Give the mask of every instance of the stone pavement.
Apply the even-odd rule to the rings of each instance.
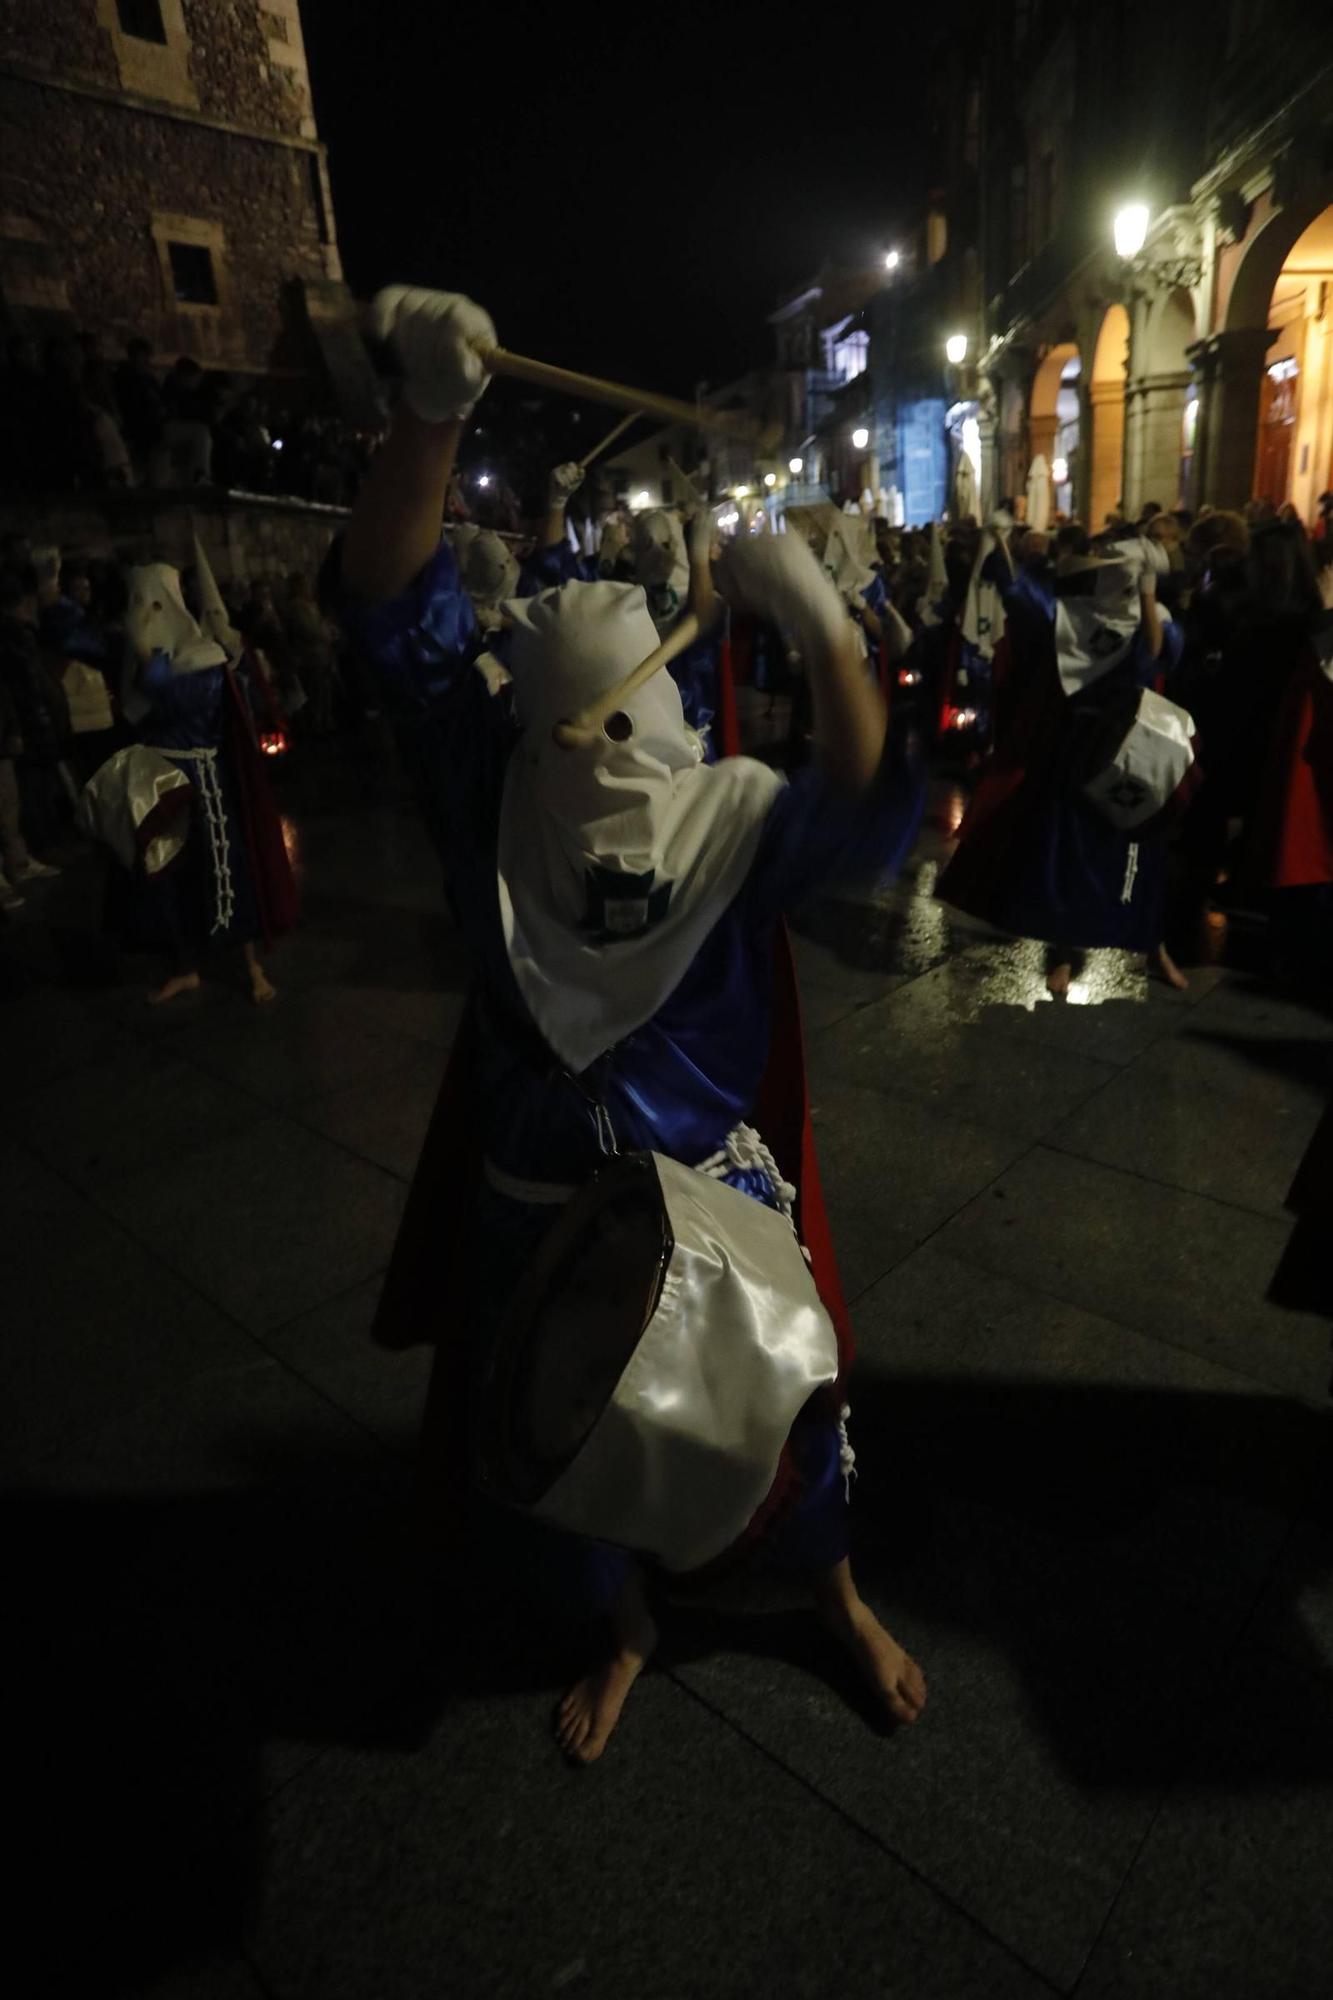
[[[879,898],[829,899],[803,916],[798,937],[825,1182],[862,1350],[853,1394],[858,1558],[866,1590],[928,1670],[932,1701],[917,1730],[882,1734],[820,1638],[786,1607],[682,1612],[598,1769],[566,1771],[544,1733],[573,1642],[502,1618],[481,1628],[435,1592],[408,1529],[408,1477],[425,1361],[372,1350],[366,1330],[461,1002],[465,968],[425,842],[397,790],[323,759],[283,777],[309,918],[273,958],[281,1001],[261,1017],[225,988],[150,1015],[133,964],[117,984],[89,940],[98,870],[78,866],[0,937],[36,984],[0,1010],[6,1078],[0,1192],[11,1735],[29,1788],[7,1787],[22,1880],[11,1904],[39,1953],[12,1992],[186,2000],[418,2000],[418,1996],[900,1995],[903,2000],[1181,2000],[1326,1994],[1333,1957],[1333,1667],[1328,1326],[1265,1300],[1289,1227],[1282,1200],[1330,1087],[1333,1022],[1216,963],[1177,997],[1110,957],[1094,957],[1066,1007],[1045,999],[1040,951],[956,918],[930,896],[959,798],[944,784],[905,880]]]

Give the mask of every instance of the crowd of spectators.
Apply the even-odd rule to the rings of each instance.
[[[295,413],[274,404],[268,384],[203,368],[193,357],[181,356],[164,372],[155,365],[149,341],[132,337],[114,367],[106,360],[96,334],[83,332],[50,338],[41,352],[27,335],[11,335],[0,374],[0,483],[23,494],[61,494],[133,486],[172,490],[201,487],[289,496],[336,506],[350,506],[379,438],[376,433],[355,429],[336,416],[312,412]]]
[[[126,705],[134,667],[126,648],[127,571],[112,558],[61,555],[55,548],[33,548],[22,533],[0,538],[0,911],[21,906],[26,888],[59,871],[49,857],[71,839],[80,788],[108,756],[135,737]],[[317,604],[311,577],[301,572],[222,586],[248,688],[258,691],[257,729],[275,724],[282,735],[326,735],[359,714],[364,693],[339,631]],[[193,571],[181,573],[185,601],[197,615],[200,608]]]

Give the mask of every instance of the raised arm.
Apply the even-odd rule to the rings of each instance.
[[[802,538],[792,534],[738,538],[720,565],[726,591],[751,610],[762,613],[793,632],[810,676],[814,706],[816,756],[826,780],[838,790],[855,798],[869,789],[880,767],[887,725],[887,711],[874,678],[866,673],[857,635],[841,598]]]
[[[489,380],[473,343],[496,340],[490,316],[463,296],[396,286],[379,293],[373,306],[376,331],[395,350],[404,370],[403,391],[387,441],[375,457],[360,490],[344,543],[342,577],[350,595],[372,603],[396,597],[429,561],[440,541],[446,496],[464,425]]]

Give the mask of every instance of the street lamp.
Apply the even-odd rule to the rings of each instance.
[[[1052,460],[1051,471],[1052,482],[1057,486],[1062,486],[1068,483],[1069,475],[1068,460],[1063,456],[1057,456]]]
[[[734,497],[738,499],[744,499],[748,497],[750,492],[749,486],[743,484],[734,487]]]
[[[952,366],[961,366],[966,358],[968,347],[968,339],[965,333],[955,333],[947,338],[945,345],[946,358]]]
[[[789,461],[789,470],[793,476],[799,476],[804,468],[804,463],[802,457],[792,457]]]
[[[901,261],[899,251],[892,249],[885,254],[884,263],[885,269],[890,272],[897,269]]]
[[[855,449],[864,450],[869,444],[869,430],[864,427],[859,427],[852,431],[851,441]]]
[[[478,475],[478,485],[482,488],[487,488],[490,483],[490,475],[484,472]]]
[[[1124,259],[1135,258],[1142,249],[1147,237],[1150,214],[1146,204],[1134,203],[1122,207],[1116,214],[1114,220],[1114,237],[1117,254]]]
[[[775,487],[777,482],[777,477],[776,473],[770,471],[764,475],[764,484],[766,488],[771,489]]]

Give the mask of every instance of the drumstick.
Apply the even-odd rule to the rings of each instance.
[[[557,723],[552,732],[554,741],[563,749],[587,747],[595,742],[603,723],[661,668],[667,665],[697,640],[703,628],[703,621],[691,611],[683,617],[668,638],[632,670],[626,678],[571,720]]]
[[[643,412],[637,410],[629,413],[618,422],[578,463],[585,472],[588,468]]]
[[[781,436],[780,426],[764,426],[747,413],[716,411],[703,404],[690,404],[678,399],[584,375],[511,352],[483,340],[475,340],[473,346],[489,373],[509,376],[544,388],[661,418],[665,421],[723,433],[769,450]]]

